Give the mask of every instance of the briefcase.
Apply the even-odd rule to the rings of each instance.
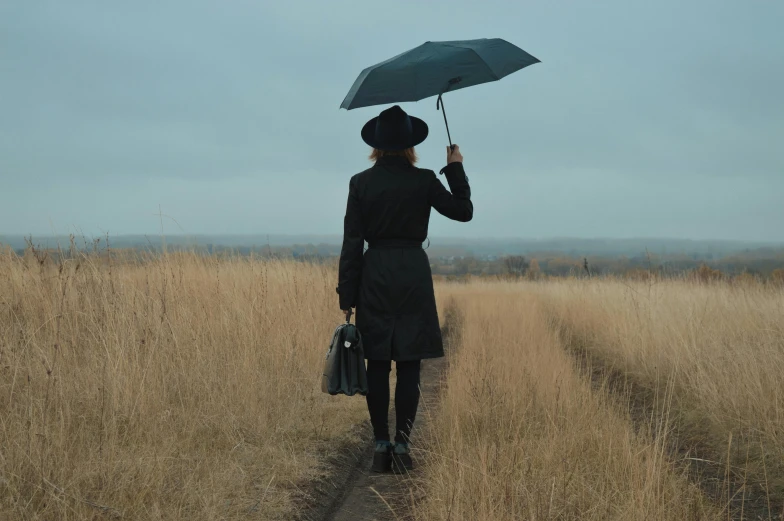
[[[321,388],[323,392],[331,395],[344,394],[350,396],[357,394],[367,395],[367,376],[361,335],[357,327],[350,323],[350,316],[347,322],[338,326],[334,331],[326,357],[322,377]]]

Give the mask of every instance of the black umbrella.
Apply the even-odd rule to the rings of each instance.
[[[521,49],[502,39],[479,39],[460,41],[428,42],[392,58],[363,70],[355,81],[340,107],[350,109],[383,104],[416,101],[438,95],[437,110],[442,110],[450,144],[451,140],[442,97],[447,92],[479,84],[498,80],[516,71],[541,61]]]

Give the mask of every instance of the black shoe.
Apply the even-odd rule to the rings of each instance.
[[[412,459],[410,455],[408,444],[404,443],[396,443],[392,455],[392,469],[394,473],[403,474],[412,471],[414,467]]]
[[[388,442],[381,441],[376,443],[371,470],[372,472],[383,473],[391,471],[392,457],[392,445]]]

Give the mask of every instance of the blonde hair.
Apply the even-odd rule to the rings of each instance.
[[[418,160],[418,159],[414,146],[400,151],[386,151],[373,148],[369,156],[369,159],[374,162],[385,156],[397,156],[404,157],[413,166]]]

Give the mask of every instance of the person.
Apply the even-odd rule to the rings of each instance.
[[[361,132],[362,139],[373,148],[370,157],[375,165],[351,178],[344,222],[344,234],[339,265],[338,295],[340,307],[348,320],[356,307],[356,324],[362,336],[367,362],[368,391],[366,398],[376,444],[371,470],[377,472],[395,471],[404,472],[413,468],[409,447],[409,439],[418,407],[421,360],[442,357],[444,353],[429,261],[422,244],[427,238],[431,208],[454,221],[469,222],[473,216],[470,188],[462,163],[463,159],[459,146],[447,147],[447,164],[441,171],[450,186],[451,194],[432,170],[417,168],[415,147],[427,139],[428,127],[421,119],[409,116],[398,106],[393,106],[366,123]],[[397,382],[395,391],[396,427],[393,446],[388,428],[391,361],[396,361]],[[363,253],[365,241],[369,248]]]

